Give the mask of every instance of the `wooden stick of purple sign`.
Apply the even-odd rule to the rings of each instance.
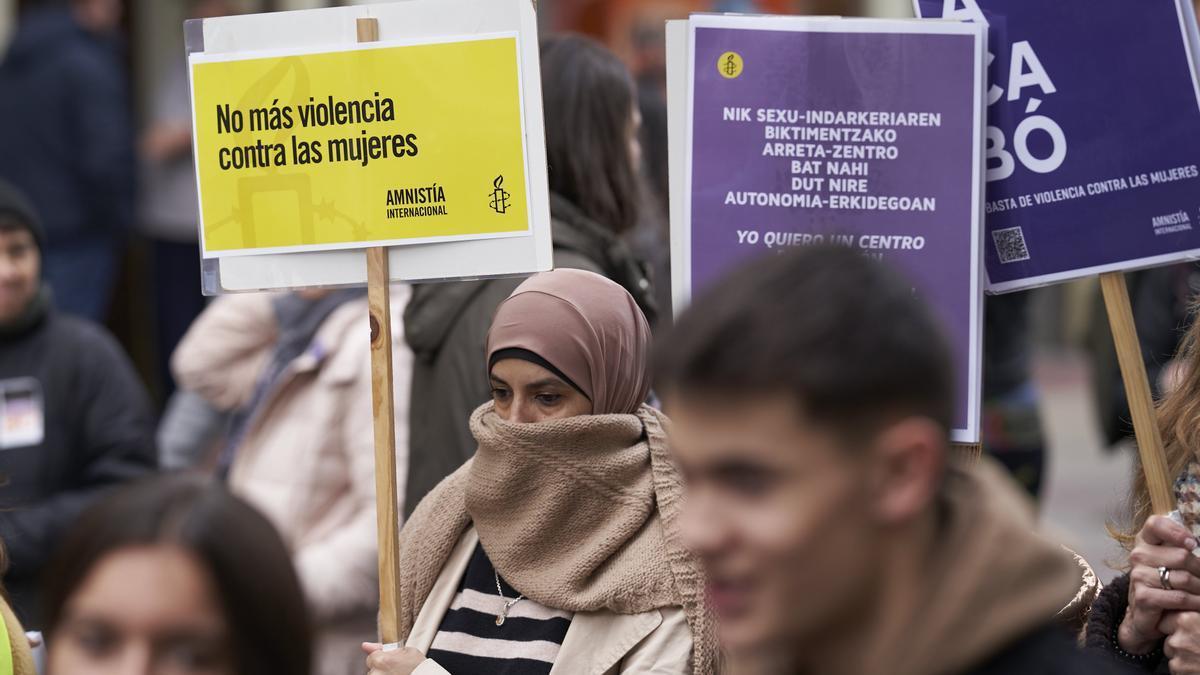
[[[1154,513],[1165,514],[1175,509],[1175,505],[1167,461],[1135,325],[1125,278],[1122,272],[1100,274],[1101,287],[1132,417],[1142,469],[1145,475]]]

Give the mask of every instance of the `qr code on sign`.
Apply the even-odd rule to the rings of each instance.
[[[1004,264],[1029,260],[1030,256],[1021,227],[1012,227],[993,231],[992,234],[1000,262]]]

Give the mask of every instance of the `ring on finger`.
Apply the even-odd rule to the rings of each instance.
[[[1164,566],[1157,567],[1162,588],[1166,590],[1174,590],[1170,582],[1170,570]]]

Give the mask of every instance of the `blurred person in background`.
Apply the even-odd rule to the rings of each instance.
[[[670,251],[666,63],[664,20],[686,18],[692,12],[792,13],[858,16],[868,9],[861,0],[559,0],[551,10],[551,22],[559,29],[579,31],[599,38],[628,64],[634,78],[641,124],[639,133],[640,155],[641,206],[635,227],[623,234],[636,257],[647,265],[652,273],[654,300],[659,311],[651,320],[654,327],[670,324],[672,299]],[[904,6],[911,14],[911,4],[906,0],[892,0],[895,4]]]
[[[46,571],[48,675],[309,675],[311,671],[311,631],[301,586],[280,536],[261,514],[214,482],[196,476],[179,475],[146,481],[115,493],[79,520]]]
[[[153,442],[153,421],[148,398],[126,355],[103,327],[59,312],[40,276],[44,234],[34,207],[12,186],[0,180],[0,477],[0,539],[8,549],[11,564],[4,580],[20,616],[28,628],[41,628],[34,581],[65,530],[104,489],[153,472],[156,466]]]
[[[1159,402],[1157,417],[1170,474],[1175,478],[1174,489],[1179,520],[1153,514],[1147,482],[1139,466],[1130,492],[1131,525],[1127,528],[1111,527],[1111,531],[1128,554],[1126,572],[1106,587],[1095,601],[1087,631],[1087,645],[1145,673],[1200,673],[1200,556],[1200,458],[1200,330],[1200,323],[1193,323],[1187,334],[1178,357],[1179,367],[1177,386]]]
[[[124,233],[133,222],[134,160],[130,95],[119,35],[122,7],[120,0],[29,0],[19,18],[13,40],[0,68],[0,177],[9,180],[27,194],[44,218],[45,236],[43,259],[46,278],[64,311],[101,323],[107,316]]]
[[[947,439],[954,406],[950,351],[927,308],[915,297],[910,284],[878,262],[847,248],[816,247],[754,261],[703,295],[680,318],[656,354],[660,390],[673,421],[672,448],[686,487],[681,539],[702,559],[723,647],[735,672],[843,675],[1013,674],[1098,675],[1109,671],[1082,652],[1055,618],[1081,591],[1080,570],[1069,553],[1035,535],[1029,499],[987,458],[970,470],[952,460]]]
[[[986,297],[984,309],[983,396],[981,430],[984,450],[1003,465],[1015,479],[1036,500],[1040,495],[1046,460],[1038,401],[1039,397],[1032,374],[1033,335],[1030,329],[1031,291],[1023,291]]]
[[[659,311],[657,322],[670,323],[671,287],[669,213],[669,172],[666,76],[665,33],[661,16],[638,21],[631,27],[633,50],[633,65],[641,123],[639,137],[642,161],[639,178],[642,182],[641,197],[643,201],[636,227],[625,234],[635,254],[650,267],[654,284],[654,299]]]
[[[423,500],[401,533],[399,596],[403,649],[384,652],[378,644],[365,645],[371,675],[590,673],[661,673],[711,675],[717,666],[716,644],[697,561],[678,543],[679,479],[668,455],[665,417],[648,406],[650,328],[632,296],[619,285],[589,271],[562,269],[529,277],[500,305],[486,339],[486,360],[493,400],[474,411],[469,424],[479,448],[472,458]]]
[[[201,291],[200,253],[198,243],[198,198],[192,151],[191,101],[186,60],[181,58],[168,69],[153,94],[150,122],[138,141],[142,167],[139,222],[141,230],[150,241],[153,273],[151,287],[155,322],[155,343],[164,398],[168,398],[175,387],[169,371],[169,357],[192,322],[204,309],[205,301]],[[200,19],[235,14],[235,9],[229,0],[188,0],[188,18]]]
[[[1126,278],[1139,342],[1152,394],[1157,401],[1170,392],[1177,383],[1180,370],[1177,355],[1195,315],[1194,301],[1200,291],[1200,267],[1194,263],[1183,263],[1127,273]],[[1134,437],[1134,431],[1127,397],[1119,369],[1102,298],[1096,293],[1093,309],[1094,323],[1087,340],[1102,425],[1108,442],[1116,448],[1122,439]]]
[[[229,424],[215,458],[193,457],[191,464],[215,465],[217,474],[227,477],[231,491],[260,508],[279,530],[291,550],[318,632],[315,672],[320,675],[361,675],[361,643],[375,636],[378,604],[374,445],[368,309],[364,289],[226,295],[213,302],[190,329],[174,355],[173,366],[182,391],[196,393]],[[407,388],[412,359],[403,342],[395,339],[393,359],[396,386],[398,466],[405,467]],[[399,320],[408,288],[397,285],[392,293],[394,319]],[[174,458],[171,465],[186,466],[187,460]]]
[[[657,314],[651,280],[642,261],[636,258],[620,236],[636,225],[641,201],[637,171],[641,161],[637,138],[639,125],[635,88],[630,73],[614,54],[593,40],[577,36],[554,36],[543,40],[540,51],[555,267],[579,268],[598,273],[617,282],[631,294],[652,322]],[[416,285],[405,315],[405,336],[415,355],[411,420],[411,452],[406,489],[405,514],[410,513],[423,496],[471,456],[477,448],[467,423],[472,411],[489,398],[482,344],[497,306],[521,281],[510,278],[479,281]]]
[[[1194,263],[1184,263],[1134,272],[1138,279],[1130,289],[1139,339],[1149,381],[1156,400],[1168,395],[1179,383],[1184,369],[1180,360],[1176,358],[1196,315],[1196,299],[1200,293],[1200,267]],[[1124,420],[1129,420],[1128,400],[1122,400]],[[1127,431],[1132,436],[1132,424]]]
[[[234,412],[217,408],[200,394],[189,389],[177,389],[168,400],[156,432],[156,442],[160,469],[164,471],[194,470],[215,471],[217,457],[229,431]]]

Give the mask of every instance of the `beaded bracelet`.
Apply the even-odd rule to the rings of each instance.
[[[1118,635],[1120,625],[1119,623],[1113,627],[1110,637],[1112,646],[1115,652],[1116,656],[1125,661],[1135,665],[1148,665],[1159,662],[1164,655],[1161,646],[1145,654],[1137,655],[1130,653],[1123,649],[1119,644]]]

